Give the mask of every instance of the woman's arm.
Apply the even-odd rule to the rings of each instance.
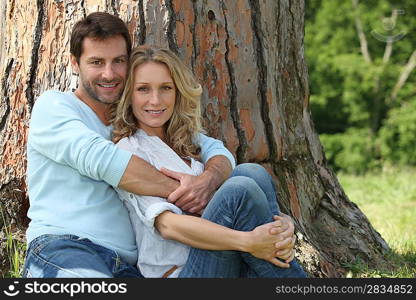
[[[187,215],[179,215],[166,210],[155,219],[155,226],[163,238],[177,241],[188,245],[195,248],[210,250],[234,250],[247,252],[258,258],[268,261],[280,267],[288,268],[289,264],[280,261],[275,257],[276,249],[275,244],[280,242],[279,234],[271,234],[271,229],[279,228],[282,224],[280,220],[262,225],[257,227],[251,231],[245,232],[231,229],[201,218]]]

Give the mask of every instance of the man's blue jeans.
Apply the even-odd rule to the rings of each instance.
[[[136,267],[123,262],[116,252],[95,244],[87,239],[82,239],[74,235],[42,235],[33,240],[30,244],[28,250],[23,273],[23,277],[50,278],[110,278],[143,277]]]
[[[231,176],[220,188],[215,194],[205,209],[202,217],[223,226],[241,231],[250,231],[260,225],[273,221],[273,215],[279,215],[275,187],[271,177],[263,167],[257,164],[239,164],[234,170]],[[307,275],[294,259],[290,264],[290,268],[280,268],[269,262],[255,257],[248,253],[236,251],[215,251],[192,248],[188,260],[178,277],[203,277],[226,278],[248,277],[267,278],[296,277],[307,277]]]

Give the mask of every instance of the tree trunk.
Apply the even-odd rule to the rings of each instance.
[[[137,1],[117,0],[29,1],[17,0],[0,3],[0,16],[5,22],[0,24],[0,41],[3,47],[0,56],[1,92],[0,115],[0,189],[1,205],[20,228],[27,226],[24,216],[27,208],[25,146],[31,109],[39,94],[48,89],[65,90],[76,86],[68,61],[70,31],[75,22],[88,13],[99,10],[117,14],[129,25],[135,45],[146,43],[166,46],[179,54],[194,71],[204,88],[202,99],[204,125],[209,135],[223,140],[239,162],[257,162],[266,167],[275,179],[282,209],[293,216],[298,230],[298,258],[314,277],[338,277],[344,274],[343,264],[359,259],[373,267],[387,263],[383,255],[388,246],[355,204],[349,201],[333,172],[327,166],[322,147],[310,116],[309,103],[308,74],[304,56],[304,2],[285,0],[222,0],[171,0]]]

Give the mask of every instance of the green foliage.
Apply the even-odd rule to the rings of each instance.
[[[390,102],[390,97],[403,69],[416,47],[416,1],[361,0],[357,10],[353,9],[352,1],[331,1],[309,0],[306,3],[305,38],[305,54],[309,70],[310,90],[310,105],[314,122],[323,142],[328,160],[335,169],[356,172],[362,172],[383,162],[412,164],[416,166],[416,158],[413,152],[415,139],[414,128],[410,123],[415,123],[409,110],[414,111],[416,76],[414,69],[394,100]],[[367,43],[371,61],[366,61],[361,49],[355,21],[357,15],[361,21],[362,27]],[[392,44],[392,52],[387,61],[383,59],[388,48],[385,38],[389,36],[403,36]],[[391,17],[394,9],[397,13],[396,22]]]
[[[372,141],[370,133],[368,129],[362,129],[350,128],[345,133],[329,134],[321,134],[320,137],[322,143],[325,151],[326,157],[330,165],[337,171],[343,170],[345,172],[361,174],[375,167],[376,162],[370,159],[373,157],[372,150]]]
[[[416,165],[416,101],[405,103],[400,107],[391,110],[385,124],[380,131],[381,151],[382,156],[388,161],[402,165]]]

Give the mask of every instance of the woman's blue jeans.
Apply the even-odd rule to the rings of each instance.
[[[275,187],[271,177],[263,167],[257,164],[247,163],[238,165],[234,170],[231,176],[220,188],[215,194],[205,209],[202,217],[218,224],[240,231],[250,231],[260,225],[273,221],[273,215],[279,215]],[[215,251],[192,248],[188,260],[178,277],[232,278],[243,277],[266,278],[297,277],[307,277],[307,275],[294,259],[290,264],[290,268],[280,268],[269,262],[255,257],[248,253],[237,251]]]

